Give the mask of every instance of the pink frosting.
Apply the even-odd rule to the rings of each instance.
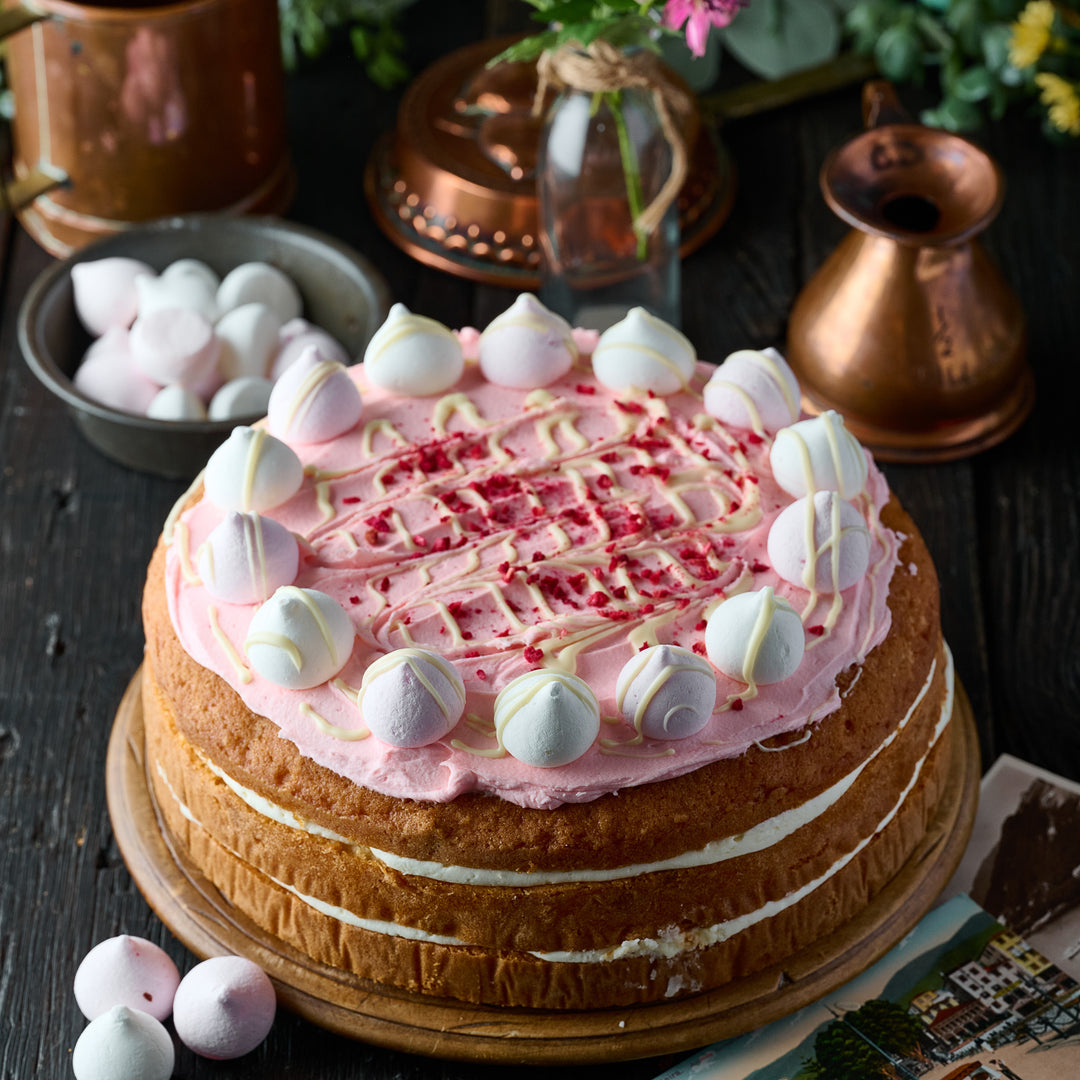
[[[611,724],[582,757],[561,767],[541,769],[505,756],[483,757],[469,751],[498,747],[492,727],[494,698],[514,677],[544,665],[575,673],[597,693],[603,717],[617,717],[616,682],[625,664],[641,647],[673,643],[703,655],[706,618],[724,596],[770,585],[802,615],[811,594],[781,579],[767,562],[766,541],[772,520],[792,500],[771,478],[768,440],[743,432],[730,433],[703,413],[700,394],[712,368],[699,364],[688,390],[662,399],[609,392],[580,364],[545,391],[521,392],[486,383],[474,365],[445,397],[405,398],[365,384],[362,365],[348,371],[364,394],[364,419],[352,431],[330,442],[296,447],[306,468],[302,488],[270,515],[311,544],[295,584],[324,591],[338,600],[356,624],[357,642],[338,680],[303,691],[286,691],[237,669],[227,644],[240,651],[255,607],[231,606],[218,612],[221,637],[211,628],[206,590],[184,578],[179,544],[169,547],[165,582],[174,625],[189,655],[227,680],[253,711],[270,718],[303,754],[361,785],[399,797],[445,802],[469,790],[489,793],[526,807],[553,807],[680,775],[821,718],[839,706],[836,674],[863,658],[888,632],[887,587],[896,562],[897,536],[877,524],[877,512],[889,498],[885,481],[873,466],[858,508],[871,525],[871,572],[844,594],[840,616],[826,628],[832,597],[821,597],[804,616],[808,650],[796,677],[760,688],[758,696],[733,706],[746,686],[718,672],[716,710],[701,731],[675,742],[648,739],[626,748],[634,733],[630,724]],[[467,692],[465,715],[450,733],[427,746],[391,747],[375,738],[341,738],[364,727],[354,700],[366,667],[385,653],[405,646],[435,650],[460,672]],[[181,517],[194,551],[223,517],[205,498]]]

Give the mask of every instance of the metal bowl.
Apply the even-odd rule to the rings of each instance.
[[[115,256],[135,257],[159,271],[180,258],[197,258],[222,275],[244,262],[261,261],[274,265],[290,277],[302,294],[304,317],[336,338],[353,358],[359,358],[389,309],[389,290],[381,274],[361,255],[327,235],[277,218],[202,214],[164,219],[135,227],[93,244],[43,272],[32,285],[21,306],[18,323],[19,342],[27,364],[42,383],[66,404],[80,431],[102,453],[125,466],[171,478],[192,478],[236,425],[255,420],[256,416],[226,421],[162,421],[117,410],[98,403],[75,388],[71,377],[92,340],[80,324],[74,309],[71,269],[75,263]]]

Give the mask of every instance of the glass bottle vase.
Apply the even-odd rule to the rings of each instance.
[[[651,236],[633,227],[636,217],[659,193],[671,171],[672,153],[649,92],[635,88],[595,94],[573,89],[563,91],[551,106],[540,141],[537,180],[542,255],[540,299],[572,324],[602,330],[620,320],[631,307],[641,306],[674,326],[681,324],[678,202],[674,199]]]

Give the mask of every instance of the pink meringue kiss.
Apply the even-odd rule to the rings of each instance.
[[[135,319],[138,309],[138,296],[135,281],[140,276],[154,277],[153,269],[141,261],[124,257],[109,257],[103,259],[77,263],[72,266],[71,273],[76,314],[82,324],[91,335],[100,336],[113,328],[127,329]]]
[[[230,511],[200,546],[196,554],[198,572],[206,589],[214,598],[233,604],[255,604],[267,600],[281,585],[290,585],[295,581],[299,566],[299,546],[294,535],[277,521],[256,514]]]
[[[309,346],[295,363],[290,366],[274,386],[268,405],[268,425],[272,434],[279,438],[302,443],[321,443],[341,435],[356,425],[362,415],[362,397],[343,365],[334,360],[326,359],[316,346]]]
[[[81,393],[105,406],[134,414],[143,415],[161,388],[159,384],[148,378],[137,368],[131,353],[128,330],[113,327],[90,346],[73,377],[73,384]]]
[[[165,1020],[172,1011],[174,994],[180,981],[178,969],[170,957],[157,945],[140,937],[121,935],[102,941],[87,954],[77,969],[74,980],[74,994],[80,1010],[88,1020],[94,1020],[118,1004],[150,1014],[157,1020]]]
[[[209,321],[197,312],[181,308],[166,308],[138,318],[131,330],[130,343],[135,363],[145,375],[162,385],[175,383],[192,388],[206,378],[216,366],[220,350],[220,344]]]
[[[358,702],[364,722],[376,738],[390,745],[409,748],[427,745],[443,737],[453,729],[463,713],[466,699],[464,684],[456,669],[435,653],[420,648],[404,648],[388,653],[368,667],[363,676]]]
[[[640,651],[624,666],[617,681],[616,700],[621,716],[642,735],[652,739],[673,740],[690,737],[703,729],[711,717],[716,705],[716,676],[710,664],[690,650],[677,646],[663,644]]]
[[[488,381],[507,388],[528,390],[546,386],[564,376],[571,368],[578,354],[569,324],[559,316],[550,311],[533,295],[523,292],[511,307],[493,320],[480,336],[478,354],[481,371]]]
[[[279,336],[280,346],[272,362],[271,378],[276,381],[295,363],[306,349],[311,346],[317,346],[323,359],[336,361],[347,367],[353,362],[346,349],[328,332],[302,318],[295,318],[282,326]]]
[[[728,425],[769,435],[798,420],[800,408],[800,390],[794,374],[784,359],[775,349],[768,348],[761,351],[746,349],[731,353],[716,370],[704,388],[704,404],[707,412]]]
[[[785,508],[775,519],[768,534],[767,549],[772,566],[783,579],[802,588],[828,593],[849,588],[864,577],[869,567],[870,535],[865,522],[856,508],[833,491],[820,491],[796,501]]]
[[[264,1040],[272,1027],[276,1010],[276,995],[270,979],[260,967],[251,961],[235,956],[212,957],[195,966],[183,979],[176,993],[173,1019],[177,1034],[183,1043],[196,1054],[215,1060],[228,1060],[247,1054]]]

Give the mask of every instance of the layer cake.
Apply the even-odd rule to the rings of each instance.
[[[850,919],[896,874],[926,831],[947,773],[953,668],[940,634],[936,574],[917,530],[837,416],[800,421],[786,366],[776,354],[737,354],[718,369],[695,361],[682,335],[639,315],[593,341],[532,304],[520,302],[477,341],[396,308],[362,364],[347,370],[310,356],[280,393],[264,429],[239,429],[170,518],[150,566],[143,609],[148,649],[143,681],[148,770],[171,834],[225,897],[266,930],[315,959],[386,987],[494,1005],[578,1010],[652,1002],[702,991],[779,962]],[[238,549],[240,592],[228,585]],[[749,363],[767,382],[739,375]]]

